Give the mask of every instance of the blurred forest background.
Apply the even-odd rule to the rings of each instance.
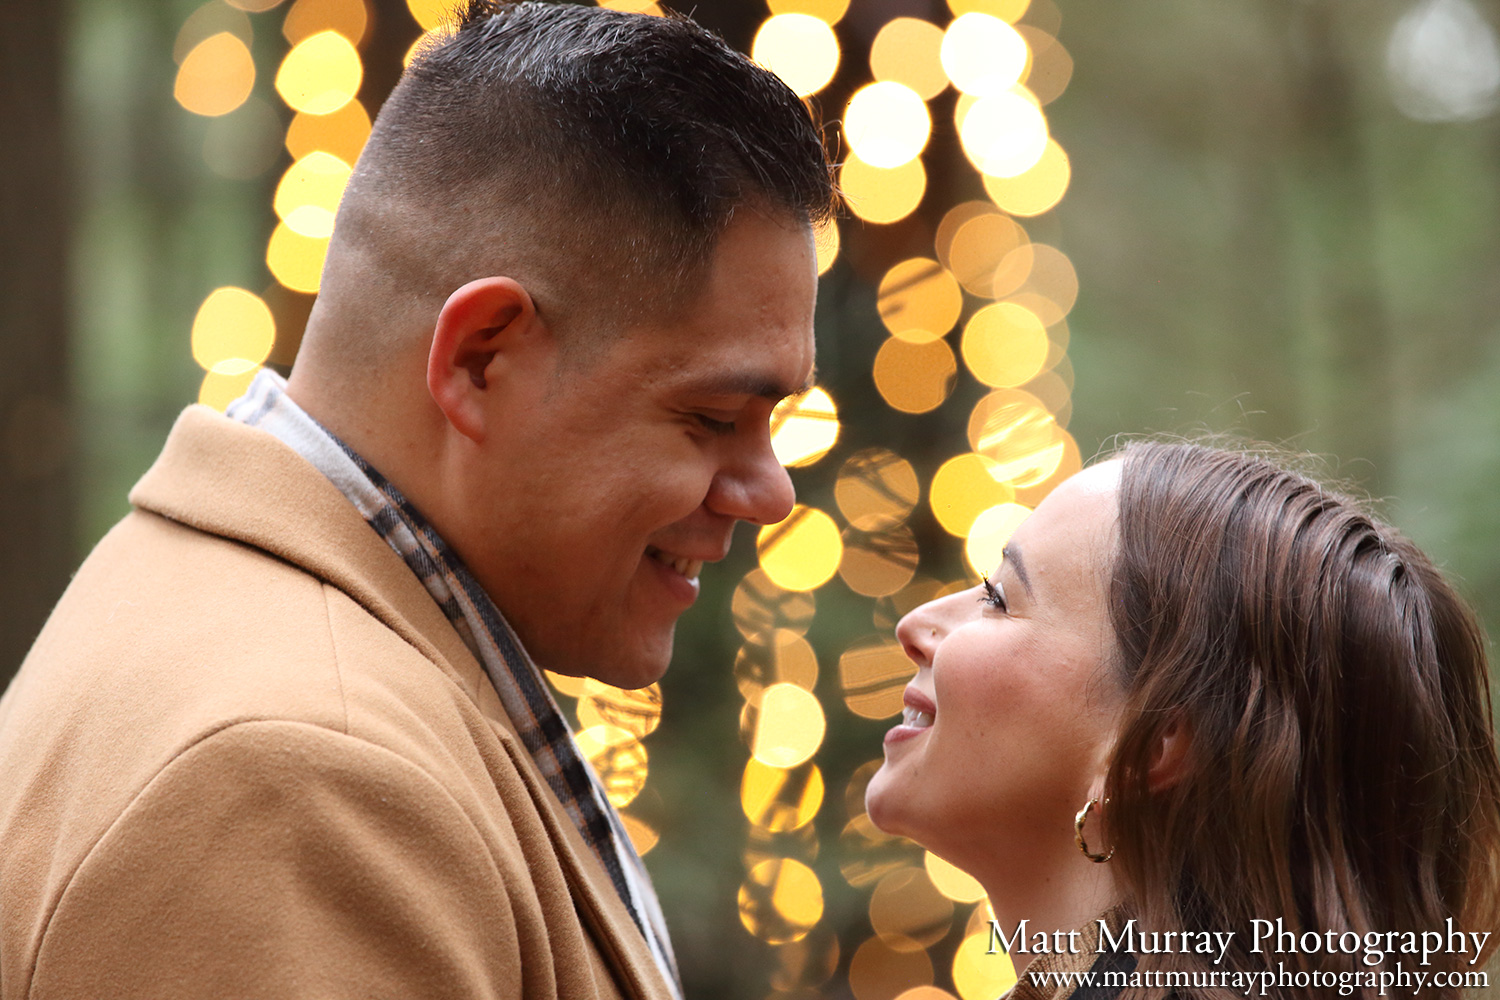
[[[801,414],[812,439],[794,476],[809,512],[789,565],[773,566],[777,537],[751,539],[748,530],[727,562],[705,572],[703,598],[680,625],[677,659],[660,688],[661,720],[644,755],[601,763],[624,774],[692,996],[890,999],[918,985],[970,1000],[1000,992],[994,971],[964,951],[985,906],[958,875],[862,822],[862,791],[905,674],[887,645],[893,620],[914,602],[973,575],[964,542],[981,509],[1033,504],[1063,470],[1100,452],[1120,433],[1225,431],[1324,455],[1455,576],[1495,630],[1500,601],[1500,0],[954,0],[702,0],[690,12],[748,53],[771,14],[801,12],[831,24],[838,65],[810,94],[841,159],[858,145],[836,128],[849,99],[880,74],[870,61],[883,28],[902,17],[945,28],[963,13],[993,13],[1024,37],[1048,133],[1071,167],[1056,207],[1008,209],[1006,185],[985,182],[956,122],[966,100],[944,82],[932,93],[920,188],[896,167],[846,177],[846,188],[875,188],[843,218],[819,299],[819,375],[829,406]],[[289,367],[312,296],[292,264],[267,264],[282,228],[272,200],[294,161],[293,112],[273,83],[293,41],[312,37],[337,0],[69,0],[54,5],[10,0],[0,14],[0,220],[0,516],[0,684],[14,671],[78,562],[128,507],[126,497],[183,407],[216,391],[214,361],[195,360],[194,319],[219,287],[253,291],[273,318],[276,338],[254,362]],[[1052,465],[980,500],[961,495],[965,465],[940,476],[950,459],[986,451],[971,431],[972,411],[1016,413],[1018,385],[1047,408],[1016,434],[1040,433]],[[359,101],[373,116],[424,24],[416,0],[361,0]],[[1020,302],[1042,319],[1045,360],[1020,383],[961,339],[992,301]],[[196,45],[228,33],[250,54],[254,82],[232,108],[193,113],[181,77]],[[778,759],[758,730],[775,682],[813,693],[810,706],[782,698],[794,724],[822,738]],[[1031,245],[1053,276],[993,285],[1010,249]],[[957,232],[976,217],[981,246],[983,288],[963,276]],[[951,298],[954,317],[922,337],[891,319],[905,308],[943,312]],[[611,703],[578,689],[565,701],[582,726]],[[824,520],[839,544],[823,576],[817,552]],[[900,182],[909,206],[873,207]],[[624,700],[619,718],[655,710]],[[817,61],[799,50],[788,73]],[[938,481],[960,492],[938,503]]]

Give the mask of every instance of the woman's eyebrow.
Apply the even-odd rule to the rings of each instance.
[[[1028,596],[1032,595],[1028,577],[1020,550],[1014,545],[1007,544],[1002,550],[1002,565],[1010,565],[1013,570],[1027,592]]]

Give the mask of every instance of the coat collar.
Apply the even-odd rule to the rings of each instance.
[[[609,879],[527,753],[483,669],[417,577],[332,483],[307,461],[272,435],[232,420],[202,405],[193,405],[180,414],[158,459],[129,493],[133,506],[204,532],[255,547],[296,566],[339,589],[455,680],[492,724],[542,817],[581,914],[617,975],[622,993],[642,999],[670,995],[644,940]]]

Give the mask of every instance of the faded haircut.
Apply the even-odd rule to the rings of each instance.
[[[469,1],[452,36],[428,47],[415,59],[383,107],[345,196],[330,252],[330,278],[338,284],[334,260],[359,258],[363,281],[376,280],[395,298],[438,300],[473,278],[504,272],[525,282],[542,314],[576,313],[594,324],[607,313],[616,329],[652,310],[670,312],[692,297],[711,261],[718,237],[743,206],[803,225],[824,221],[833,211],[833,186],[820,133],[806,107],[780,80],[695,23],[680,16],[655,17],[563,3]]]

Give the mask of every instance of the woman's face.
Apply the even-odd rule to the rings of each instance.
[[[1124,697],[1111,668],[1115,643],[1105,604],[1115,545],[1117,462],[1106,462],[1074,476],[1051,493],[1013,535],[988,590],[983,585],[925,604],[902,619],[896,634],[919,669],[906,690],[904,719],[885,736],[885,761],[866,791],[869,815],[880,829],[907,836],[982,878],[983,863],[1018,864],[1061,848],[1081,859],[1072,842],[1074,815],[1101,786]]]

